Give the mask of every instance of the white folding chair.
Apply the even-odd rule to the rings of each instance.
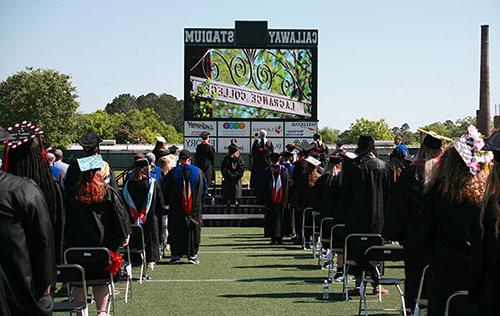
[[[319,235],[317,241],[319,251],[318,260],[318,265],[321,266],[326,258],[326,252],[324,255],[323,250],[323,243],[328,244],[328,249],[330,249],[331,239],[328,237],[322,237],[324,236],[324,232],[326,229],[325,224],[329,223],[333,223],[334,219],[331,217],[326,217],[321,220],[320,225],[320,230]]]

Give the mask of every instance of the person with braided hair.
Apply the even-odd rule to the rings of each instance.
[[[56,262],[62,263],[64,238],[65,216],[64,197],[59,185],[54,181],[43,144],[42,139],[43,132],[33,124],[24,120],[7,129],[12,136],[11,140],[7,143],[4,155],[4,171],[12,174],[18,176],[30,178],[39,186],[43,193],[48,207],[51,220],[54,229],[56,250]]]

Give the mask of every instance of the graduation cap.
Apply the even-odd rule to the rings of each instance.
[[[310,156],[304,160],[310,163],[316,167],[320,165],[321,163],[322,162],[317,159],[311,156]]]
[[[359,149],[359,147],[361,147],[363,148],[368,146],[374,144],[374,140],[373,135],[369,134],[361,134],[359,137],[357,145]]]
[[[210,134],[209,132],[205,131],[203,131],[200,135],[200,136],[202,139],[206,139]]]
[[[101,155],[93,155],[86,157],[77,159],[77,162],[79,166],[81,172],[85,172],[91,170],[101,169],[104,165],[103,160]]]
[[[273,152],[270,156],[270,158],[271,162],[275,163],[278,162],[281,156],[281,154],[277,152]]]
[[[78,143],[82,146],[84,151],[87,152],[91,151],[92,149],[97,148],[102,141],[102,140],[96,133],[92,132],[90,132],[79,139]]]
[[[7,146],[13,149],[27,142],[36,138],[40,140],[43,133],[43,131],[30,122],[26,121],[21,122],[7,128],[7,132],[10,134],[10,138],[4,140]]]
[[[236,152],[238,151],[238,146],[236,144],[232,143],[228,146],[228,154],[231,155]]]
[[[179,156],[179,160],[185,160],[191,158],[191,152],[185,149],[184,149],[180,152]]]
[[[343,161],[344,157],[338,150],[334,150],[336,151],[333,151],[329,158],[329,162],[333,164],[339,164]]]
[[[169,147],[168,148],[169,154],[176,154],[176,153],[179,148],[177,146],[173,145]]]
[[[433,131],[428,131],[420,128],[416,130],[423,134],[423,138],[422,143],[428,147],[432,149],[438,149],[442,147],[443,140],[444,141],[453,141],[453,139],[440,135]]]

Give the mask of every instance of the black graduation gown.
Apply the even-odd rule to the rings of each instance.
[[[258,203],[262,203],[263,199],[262,193],[263,174],[264,170],[271,164],[270,160],[270,156],[274,151],[274,147],[272,143],[269,139],[264,143],[261,142],[261,139],[258,139],[253,142],[251,151],[252,157],[252,165],[251,174],[250,185],[254,192],[257,198]]]
[[[292,236],[294,233],[294,217],[292,203],[292,197],[293,184],[294,164],[286,162],[281,165],[286,168],[288,172],[289,180],[288,198],[288,202],[284,210],[283,215],[282,232],[283,236]]]
[[[243,160],[239,156],[235,166],[237,167],[233,168],[233,163],[230,157],[226,155],[223,160],[221,164],[221,171],[223,179],[222,182],[222,194],[224,202],[230,201],[234,201],[241,198],[242,194],[242,183],[241,179],[243,175],[244,171],[244,165]]]
[[[215,152],[214,148],[209,144],[201,143],[197,145],[195,155],[195,165],[202,170],[206,179],[208,187],[212,182],[215,178],[214,166]]]
[[[313,187],[309,186],[309,180],[310,172],[303,170],[302,174],[294,184],[294,192],[296,201],[295,208],[295,225],[296,235],[303,239],[302,233],[303,221],[303,213],[304,209],[310,207],[316,210],[318,209],[318,201],[317,192],[314,186]],[[310,215],[306,217],[306,226],[312,225],[312,218]],[[306,241],[309,241],[310,236],[312,231],[308,229],[305,232]]]
[[[321,142],[321,143],[314,141],[316,142],[314,142],[310,144],[315,146],[314,147],[311,151],[311,153],[317,153],[319,157],[319,159],[322,163],[323,167],[326,167],[327,161],[326,157],[327,159],[328,153],[329,153],[328,148],[325,143]]]
[[[273,240],[278,240],[282,238],[282,231],[283,213],[288,203],[288,199],[289,177],[287,169],[280,165],[272,165],[265,169],[263,173],[263,196],[266,207],[265,220],[265,236],[269,237]],[[277,176],[279,170],[281,170],[280,176],[281,174],[282,197],[279,204],[274,204],[272,198],[273,175]]]
[[[404,247],[405,273],[405,297],[406,305],[410,307],[414,306],[423,269],[428,263],[428,259],[425,253],[425,248],[423,240],[425,203],[424,192],[424,162],[417,161],[403,171],[396,185],[392,188],[388,203],[387,217],[385,221],[384,232],[384,237],[390,240],[402,242]],[[428,298],[424,287],[423,297]]]
[[[453,292],[461,290],[469,290],[473,278],[477,277],[472,268],[472,253],[471,244],[473,237],[473,233],[477,228],[473,227],[478,224],[479,207],[466,202],[458,203],[451,203],[435,188],[431,188],[426,197],[424,236],[426,243],[426,250],[430,252],[430,262],[429,287],[430,285],[428,316],[444,315],[446,300]],[[464,315],[470,315],[470,311],[464,308]]]
[[[476,229],[473,240],[473,257],[472,261],[474,269],[473,285],[471,286],[470,295],[475,311],[474,315],[480,316],[485,315],[500,315],[500,293],[497,288],[500,283],[500,239],[495,237],[496,216],[493,204],[490,202],[487,206],[484,213],[484,218],[482,222],[483,230],[481,230],[479,224],[475,225]]]
[[[55,281],[55,270],[56,266],[55,255],[54,235],[47,205],[43,194],[38,186],[32,181],[26,178],[19,177],[0,171],[0,248],[3,252],[0,258],[0,285],[6,286],[1,291],[7,295],[0,295],[2,306],[0,310],[4,312],[8,309],[12,315],[47,315],[51,313],[51,297],[43,295],[49,285]],[[3,301],[7,300],[7,306]]]
[[[164,202],[160,184],[156,181],[153,181],[154,189],[150,208],[147,214],[145,223],[142,226],[143,230],[146,254],[146,262],[156,262],[160,260],[159,247],[159,226],[158,224],[164,214]],[[138,181],[130,180],[128,183],[128,191],[136,207],[141,208],[148,194],[148,180]],[[130,205],[124,200],[128,210],[129,210],[130,221],[133,221],[131,212],[130,211]]]
[[[344,211],[347,231],[350,233],[382,233],[384,222],[384,215],[388,194],[388,177],[386,163],[370,154],[361,154],[357,158],[350,160],[345,160],[342,172],[342,183],[341,206]]]
[[[172,256],[181,256],[186,255],[190,257],[197,255],[199,248],[201,237],[201,230],[203,201],[207,186],[204,180],[202,171],[198,168],[192,165],[186,166],[179,165],[172,170],[165,176],[162,188],[165,199],[165,203],[169,206],[168,214],[169,218],[168,223],[169,238],[170,242]],[[190,179],[195,184],[191,186],[192,198],[192,213],[189,217],[185,215],[182,207],[183,185],[184,176]]]

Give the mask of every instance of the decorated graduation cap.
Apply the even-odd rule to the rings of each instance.
[[[77,162],[79,166],[81,172],[84,172],[93,170],[102,169],[104,163],[101,155],[94,155],[86,157],[77,159]]]
[[[423,136],[422,143],[428,147],[432,149],[438,149],[442,147],[443,141],[453,141],[453,139],[440,135],[433,131],[429,131],[422,129],[419,128],[418,130]]]
[[[43,148],[42,139],[43,131],[34,124],[27,121],[23,121],[8,127],[5,131],[11,136],[4,135],[2,140],[5,144],[4,156],[3,163],[3,169],[8,171],[8,159],[9,151],[14,150],[31,141],[37,139],[42,149],[42,155],[46,160],[46,154]]]
[[[481,169],[481,167],[490,163],[493,157],[492,153],[483,151],[482,150],[485,144],[481,134],[480,134],[475,126],[471,125],[468,128],[465,134],[460,137],[459,140],[454,143],[453,146],[469,169],[470,173],[474,175],[478,173]]]
[[[320,165],[321,163],[321,161],[311,156],[310,156],[304,160],[308,162],[309,163],[310,163],[316,167]]]

